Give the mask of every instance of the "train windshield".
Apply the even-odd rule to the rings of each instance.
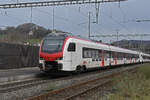
[[[54,39],[45,39],[42,46],[42,50],[43,52],[52,53],[60,52],[62,49],[64,41],[64,39],[58,39],[52,38]]]

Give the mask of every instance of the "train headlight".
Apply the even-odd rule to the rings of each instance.
[[[61,56],[60,58],[56,58],[56,60],[62,60],[63,58]]]
[[[44,60],[44,58],[40,57],[40,60]]]

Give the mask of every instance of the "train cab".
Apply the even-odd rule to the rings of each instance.
[[[63,34],[58,34],[60,35],[54,34],[50,34],[46,37],[45,37],[41,43],[40,48],[40,61],[39,59],[40,66],[39,66],[42,71],[55,70],[56,70],[62,69],[62,65],[63,66],[61,62],[63,59],[63,52],[65,44],[65,41],[67,37],[67,35]]]

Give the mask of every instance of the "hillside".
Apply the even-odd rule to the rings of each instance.
[[[52,30],[51,29],[47,29],[41,26],[31,23],[25,23],[20,25],[19,25],[16,27],[7,27],[4,29],[0,29],[0,42],[14,43],[18,43],[20,44],[28,42],[34,42],[32,43],[40,42],[41,39],[47,35],[47,34],[52,33]],[[62,32],[64,31],[57,30],[53,30],[57,33],[58,32]]]

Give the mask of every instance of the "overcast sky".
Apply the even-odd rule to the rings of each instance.
[[[92,35],[101,34],[116,34],[117,30],[120,34],[127,34],[140,33],[138,34],[146,33],[150,33],[150,22],[142,22],[138,23],[134,21],[137,20],[150,20],[150,0],[129,0],[125,2],[121,2],[120,6],[120,8],[118,3],[105,3],[100,5],[99,17],[99,21],[98,24],[91,23],[91,31]],[[89,10],[92,14],[91,17],[91,21],[95,21],[95,5],[93,4],[88,4],[84,5],[78,5],[66,6],[46,7],[39,7],[33,8],[32,15],[33,15],[32,20],[33,23],[37,24],[46,28],[52,29],[53,24],[52,23],[53,7],[55,11],[54,16],[55,14],[55,29],[64,30],[62,31],[70,32],[76,35],[80,35],[86,37],[88,36],[88,14]],[[16,26],[20,24],[27,23],[31,22],[31,8],[25,8],[17,9],[19,8],[15,9],[0,9],[0,27],[7,26]],[[7,3],[14,3],[18,0],[0,0],[0,4]],[[127,38],[119,38],[122,39],[140,39],[141,37],[140,38],[134,37],[129,37]],[[41,0],[20,0],[20,2],[29,1],[43,1]],[[105,41],[115,40],[117,38],[106,38]],[[147,37],[142,39],[149,40],[150,40],[150,37]],[[95,38],[98,39],[103,39],[101,38]]]

